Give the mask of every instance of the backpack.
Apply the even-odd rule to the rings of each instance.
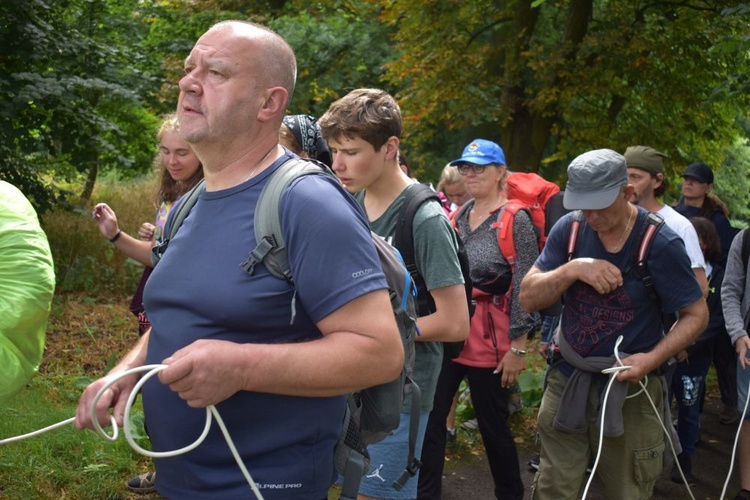
[[[417,291],[416,308],[418,318],[436,312],[435,302],[426,287],[425,281],[416,266],[413,232],[413,220],[419,207],[429,200],[435,200],[442,205],[440,197],[430,186],[423,184],[415,184],[407,190],[405,199],[399,212],[393,241],[393,245],[398,249],[403,258],[405,266],[413,281]],[[476,305],[472,297],[473,290],[468,259],[464,245],[460,237],[456,234],[458,245],[457,255],[463,277],[469,317],[473,315]],[[444,356],[452,359],[458,357],[464,345],[464,341],[456,342],[443,342]]]
[[[506,184],[506,206],[498,222],[499,240],[503,254],[511,265],[514,265],[516,253],[513,238],[513,220],[517,210],[526,209],[535,228],[540,252],[545,244],[549,230],[556,219],[547,223],[547,206],[551,198],[557,195],[556,201],[552,206],[556,208],[563,206],[559,186],[552,182],[546,180],[535,173],[514,172],[509,174]],[[558,219],[562,214],[557,214]]]
[[[661,302],[653,287],[646,260],[654,238],[665,222],[663,218],[656,213],[648,212],[645,221],[638,226],[637,239],[640,243],[631,247],[628,258],[629,265],[625,270],[621,270],[623,276],[631,272],[643,282],[651,300],[657,303]],[[574,258],[578,239],[582,233],[585,222],[585,218],[580,210],[573,212],[567,248],[568,262]]]
[[[368,444],[380,441],[392,433],[399,425],[403,400],[412,395],[412,411],[410,417],[409,450],[404,473],[392,486],[400,490],[407,480],[416,474],[421,463],[414,457],[419,420],[420,402],[420,389],[412,380],[415,352],[414,342],[417,334],[414,285],[397,250],[371,231],[372,240],[388,283],[391,302],[405,352],[405,362],[401,375],[392,382],[360,390],[348,395],[342,431],[335,448],[334,457],[336,469],[344,476],[341,499],[356,499],[362,477],[369,468],[369,455],[366,448]],[[238,265],[251,276],[257,265],[263,263],[272,275],[294,285],[280,223],[279,205],[282,194],[293,181],[304,175],[335,175],[328,167],[314,160],[289,159],[274,172],[263,189],[257,203],[254,217],[256,245],[250,252],[247,260]],[[174,215],[163,242],[152,249],[152,264],[156,264],[204,189],[206,184],[202,181],[187,193],[174,211]],[[296,290],[291,301],[291,325],[296,317]]]
[[[511,172],[506,182],[506,194],[507,202],[504,209],[500,212],[495,226],[498,230],[498,242],[502,253],[510,265],[512,272],[515,272],[516,251],[513,236],[513,223],[515,219],[515,214],[520,210],[526,210],[529,215],[537,237],[539,252],[543,249],[552,226],[563,215],[568,212],[563,206],[563,194],[557,184],[546,180],[534,172]],[[555,316],[559,314],[562,306],[560,301],[540,311],[541,316]]]

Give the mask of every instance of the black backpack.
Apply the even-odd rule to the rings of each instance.
[[[421,392],[412,379],[415,353],[416,317],[414,286],[397,250],[376,234],[370,232],[389,286],[390,299],[405,351],[404,367],[400,376],[393,381],[349,394],[342,432],[336,445],[334,458],[337,471],[344,476],[341,499],[356,500],[362,475],[368,471],[370,460],[366,445],[383,440],[399,426],[402,404],[409,394],[412,398],[412,411],[410,416],[409,451],[403,474],[392,486],[397,490],[401,489],[408,479],[416,474],[421,463],[414,457],[418,432]],[[250,250],[248,259],[238,265],[251,276],[256,265],[263,264],[273,276],[288,281],[294,288],[294,282],[281,229],[279,207],[282,194],[293,181],[304,175],[335,175],[327,166],[314,160],[294,158],[284,163],[269,178],[257,202],[254,219],[255,225],[256,247]],[[204,189],[206,182],[202,181],[182,198],[175,210],[163,241],[152,249],[152,263],[156,265]],[[291,325],[296,315],[295,292],[291,304]]]
[[[417,290],[416,308],[418,318],[436,312],[435,302],[426,287],[424,280],[416,266],[413,233],[413,219],[419,207],[428,200],[434,200],[441,205],[441,201],[437,194],[430,186],[423,184],[416,184],[407,190],[405,199],[398,216],[393,245],[401,252],[406,268],[409,272]],[[464,281],[469,317],[473,315],[476,305],[472,297],[473,290],[468,259],[462,240],[456,232],[458,244],[458,250],[457,254]],[[464,345],[464,341],[457,342],[443,342],[444,356],[452,359],[458,357]]]

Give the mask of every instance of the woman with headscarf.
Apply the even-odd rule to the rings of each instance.
[[[280,143],[302,158],[311,158],[319,161],[331,167],[331,158],[328,146],[321,133],[320,128],[315,117],[308,115],[301,114],[299,115],[286,115],[283,120],[280,130]]]

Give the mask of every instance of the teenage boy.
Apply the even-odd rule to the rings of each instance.
[[[394,238],[398,215],[410,188],[417,183],[408,177],[399,166],[399,146],[402,124],[400,108],[392,96],[379,89],[356,89],[332,104],[319,121],[324,138],[328,141],[332,156],[333,170],[349,192],[354,193],[364,208],[374,232],[390,241]],[[469,317],[462,275],[457,255],[458,246],[455,233],[438,201],[428,201],[420,206],[413,220],[414,249],[417,267],[435,303],[435,312],[418,318],[419,336],[417,340],[414,379],[421,390],[420,419],[416,456],[420,455],[428,415],[432,408],[434,393],[443,355],[441,342],[465,340],[469,333]],[[408,450],[410,400],[406,400],[402,413],[400,426],[389,438],[367,447],[371,457],[371,470],[361,479],[360,498],[414,499],[419,477],[412,477],[401,491],[397,491],[390,485],[403,473]]]

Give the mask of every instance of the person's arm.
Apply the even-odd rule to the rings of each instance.
[[[160,381],[176,392],[192,407],[203,407],[221,402],[241,390],[296,396],[325,397],[343,394],[394,380],[400,374],[404,361],[404,352],[387,291],[378,290],[355,299],[316,323],[324,337],[309,342],[280,344],[238,344],[226,341],[200,340],[180,350],[163,362],[170,367],[159,374]]]
[[[417,323],[420,333],[416,341],[432,341],[453,342],[465,340],[469,336],[470,324],[465,287],[457,254],[458,244],[454,230],[436,202],[422,204],[415,217],[414,228],[414,249],[416,265],[435,303],[435,312],[417,319]]]
[[[153,245],[153,241],[145,241],[133,237],[120,230],[115,212],[106,203],[99,203],[93,208],[92,217],[97,223],[100,231],[106,238],[112,242],[115,247],[129,257],[136,260],[141,263],[148,266],[152,265],[150,257],[151,249]]]
[[[603,260],[588,258],[577,258],[563,264],[555,269],[544,272],[534,265],[524,278],[520,289],[520,303],[525,311],[537,311],[550,306],[559,300],[567,289],[576,281],[580,280],[590,285],[600,294],[606,294],[623,285],[623,279],[620,270],[612,264]]]
[[[703,297],[706,298],[709,292],[709,287],[705,269],[701,267],[692,268],[697,281],[700,287]]]
[[[705,299],[701,298],[679,310],[679,318],[672,328],[652,350],[646,353],[634,354],[622,359],[623,365],[632,367],[630,369],[618,373],[617,377],[618,381],[636,383],[649,373],[661,366],[672,356],[687,348],[705,329],[708,322],[708,310]]]
[[[418,318],[417,323],[420,333],[416,341],[431,341],[454,342],[465,340],[469,336],[470,326],[465,288],[462,284],[443,287],[429,290],[435,304],[436,311],[432,314]]]
[[[721,296],[722,308],[727,332],[738,353],[744,358],[745,352],[740,353],[740,348],[745,347],[748,342],[737,342],[748,337],[742,312],[742,304],[747,280],[746,275],[746,269],[744,269],[741,255],[743,232],[740,232],[733,240],[730,248],[721,289]],[[740,359],[744,363],[744,359]]]
[[[527,342],[529,334],[539,329],[539,315],[535,312],[527,312],[520,306],[520,291],[523,279],[539,256],[537,244],[537,238],[530,218],[526,211],[519,211],[514,215],[513,230],[513,238],[516,255],[515,266],[513,267],[512,286],[509,309],[510,325],[508,336],[511,341],[511,349],[500,360],[496,368],[497,373],[502,373],[501,381],[502,387],[510,387],[517,382],[521,372],[526,368],[525,356],[527,352]]]
[[[88,385],[80,397],[75,417],[75,425],[77,429],[93,428],[90,413],[93,400],[100,388],[107,384],[113,377],[129,369],[141,366],[145,363],[148,343],[151,330],[149,329],[139,340],[135,347],[105,376]],[[103,426],[110,424],[109,409],[113,408],[113,413],[119,426],[123,426],[123,418],[126,402],[132,390],[139,378],[140,374],[134,374],[120,380],[107,389],[98,402],[96,413],[99,424]]]

